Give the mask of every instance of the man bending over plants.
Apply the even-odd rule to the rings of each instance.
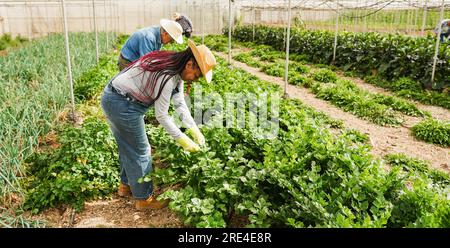
[[[162,45],[171,43],[175,41],[180,44],[183,42],[182,34],[189,38],[192,32],[192,24],[190,20],[187,16],[178,13],[174,13],[173,20],[161,19],[160,22],[160,26],[153,26],[142,28],[131,35],[127,40],[121,50],[118,60],[118,64],[119,70],[122,70],[134,61],[146,54],[150,52],[160,50]]]
[[[200,151],[200,145],[205,144],[205,139],[193,119],[184,99],[183,89],[184,91],[183,81],[187,81],[188,88],[192,82],[197,80],[203,75],[208,83],[212,80],[212,70],[216,63],[214,56],[210,50],[204,45],[197,46],[189,39],[187,49],[181,52],[165,51],[154,51],[143,56],[113,78],[104,89],[101,101],[101,105],[118,146],[121,171],[121,182],[118,192],[121,196],[132,195],[136,200],[135,207],[139,210],[164,208],[168,203],[158,201],[154,195],[152,182],[138,183],[138,179],[148,174],[152,169],[151,148],[146,135],[144,123],[144,116],[150,107],[154,107],[157,120],[184,150],[191,152]],[[195,142],[191,139],[178,128],[170,117],[168,112],[171,98],[174,102],[174,108],[191,135]]]
[[[450,19],[445,19],[440,23],[441,27],[440,41],[441,43],[445,42],[444,38],[446,38],[448,41],[450,34]],[[435,32],[437,36],[439,31],[439,26],[438,26],[434,29],[434,33]]]

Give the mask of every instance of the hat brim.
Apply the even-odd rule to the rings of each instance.
[[[183,36],[182,35],[177,38],[174,38],[175,41],[179,44],[183,44],[184,40],[183,42]]]
[[[213,70],[209,70],[205,75],[205,79],[207,83],[210,83],[212,80],[212,74],[213,76],[212,71]]]
[[[172,22],[171,20],[165,19],[161,19],[160,22],[160,24],[164,29],[172,38],[174,40],[179,44],[182,44],[183,42],[183,37],[181,33],[177,38],[174,33],[173,34],[169,28],[167,28],[170,22]]]
[[[201,62],[201,58],[198,50],[196,46],[193,42],[193,41],[189,39],[188,42],[188,46],[190,47],[195,59],[196,59],[197,63],[198,64],[200,69],[202,73],[205,78],[206,82],[209,83],[212,81],[212,69],[206,72],[204,71],[202,66],[199,63],[200,60]]]

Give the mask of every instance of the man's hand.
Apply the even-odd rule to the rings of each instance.
[[[180,13],[174,12],[172,16],[173,20],[175,20],[175,21],[179,19],[181,17]]]

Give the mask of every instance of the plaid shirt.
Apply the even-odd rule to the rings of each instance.
[[[450,19],[446,19],[442,21],[441,26],[441,34],[445,34],[450,33]],[[438,32],[439,26],[437,26],[434,31],[435,31],[436,35]]]
[[[182,27],[183,31],[183,35],[184,35],[188,38],[189,38],[193,30],[192,25],[192,23],[190,19],[186,16],[182,15],[181,17],[176,20]]]

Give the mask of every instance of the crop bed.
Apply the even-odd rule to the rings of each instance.
[[[319,98],[330,102],[334,105],[361,118],[383,126],[398,126],[404,124],[404,119],[402,115],[420,117],[430,117],[430,113],[421,110],[412,102],[405,99],[401,96],[393,96],[369,92],[358,87],[354,82],[340,77],[335,73],[336,67],[322,64],[312,65],[306,62],[304,55],[292,54],[289,66],[288,80],[289,84],[301,86],[308,88]],[[259,45],[249,42],[237,42],[234,49],[242,49],[237,54],[233,55],[233,59],[244,63],[250,66],[258,68],[265,73],[272,76],[280,77],[284,77],[284,62],[285,53],[274,50],[272,47],[265,45]],[[425,120],[412,128],[412,132],[418,139],[448,147],[448,120],[434,121],[440,125],[427,125],[431,131],[423,130],[426,122]],[[422,94],[420,86],[412,84],[414,81],[406,78],[402,78],[395,82],[399,90],[403,92],[407,91]],[[224,44],[228,41],[222,36],[210,36],[206,37],[206,44],[210,45],[219,51],[223,51]],[[437,97],[434,102],[440,101],[445,104],[450,98],[446,93],[433,93]],[[414,130],[422,130],[420,133]],[[426,136],[422,135],[427,132]]]
[[[246,227],[450,227],[450,178],[448,174],[430,169],[426,162],[409,158],[401,154],[393,154],[383,159],[377,159],[370,155],[371,147],[366,136],[354,130],[345,129],[340,121],[332,119],[297,100],[280,98],[278,116],[279,129],[276,139],[261,139],[258,132],[247,125],[240,128],[214,128],[205,123],[200,127],[206,138],[207,146],[199,153],[187,153],[177,146],[162,128],[149,122],[146,127],[149,142],[156,151],[154,155],[155,170],[141,180],[152,179],[158,187],[167,189],[158,197],[172,200],[168,207],[179,215],[187,226],[202,227],[229,227],[232,220],[239,218]],[[109,53],[103,57],[100,63],[80,75],[74,89],[80,102],[77,108],[84,114],[85,122],[79,127],[71,127],[62,123],[53,128],[58,136],[58,147],[34,152],[25,162],[27,176],[22,182],[25,193],[25,208],[35,213],[47,208],[68,204],[83,212],[83,203],[95,199],[110,197],[118,185],[119,171],[115,145],[99,106],[99,96],[102,89],[116,72],[114,68],[117,53]],[[229,67],[224,60],[217,58],[218,62],[214,72],[213,84],[206,84],[202,79],[198,84],[202,86],[202,94],[252,94],[258,96],[266,94],[281,94],[281,88],[268,82],[262,81],[242,70]],[[327,71],[314,74],[316,79],[324,81],[334,77]],[[223,112],[213,112],[213,121],[222,120]],[[197,88],[192,88],[190,98],[194,101],[201,101],[195,98]],[[209,109],[211,102],[199,102],[203,110]],[[186,46],[173,46],[165,47],[171,50],[181,50]],[[254,117],[252,111],[245,111],[246,118]],[[154,116],[151,110],[146,119],[151,120]]]

